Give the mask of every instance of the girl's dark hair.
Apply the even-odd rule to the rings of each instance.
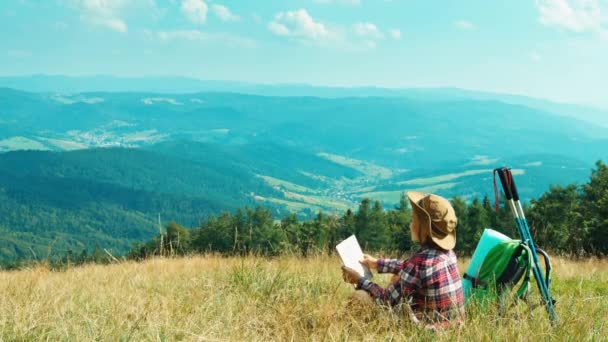
[[[446,250],[439,246],[434,242],[430,236],[429,235],[428,240],[421,244],[422,247],[432,248],[441,251],[446,251]]]

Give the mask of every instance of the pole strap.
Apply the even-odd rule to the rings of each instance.
[[[493,172],[493,181],[495,200],[495,210],[498,215],[499,212],[499,198],[497,184],[496,179],[497,173],[497,169],[494,169]]]

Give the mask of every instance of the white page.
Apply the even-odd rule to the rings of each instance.
[[[344,265],[356,271],[360,275],[366,279],[373,277],[371,271],[366,267],[361,264],[360,261],[363,260],[363,253],[361,248],[354,234],[350,236],[350,237],[339,243],[336,247],[336,249]]]

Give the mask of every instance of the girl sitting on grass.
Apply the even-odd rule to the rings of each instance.
[[[453,251],[456,241],[456,232],[457,218],[450,202],[440,196],[409,191],[408,196],[413,209],[410,227],[412,240],[421,244],[421,249],[409,259],[404,261],[376,258],[366,255],[361,263],[381,273],[392,273],[396,275],[388,288],[383,288],[375,283],[362,277],[355,271],[347,267],[342,267],[344,281],[355,284],[357,290],[353,295],[354,300],[363,303],[375,303],[397,307],[404,307],[415,322],[419,322],[432,329],[449,325],[455,322],[460,323],[464,322],[464,299],[456,256]]]

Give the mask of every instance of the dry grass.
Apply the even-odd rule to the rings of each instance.
[[[43,266],[14,272],[0,272],[0,340],[233,340],[237,341],[266,340],[448,340],[476,341],[503,340],[513,341],[555,338],[559,340],[606,340],[608,333],[608,260],[571,261],[563,259],[554,259],[555,278],[552,290],[557,300],[557,312],[561,322],[555,329],[550,326],[546,313],[542,308],[530,311],[522,304],[500,317],[493,307],[469,307],[467,324],[463,328],[435,333],[419,330],[397,315],[381,309],[365,314],[354,313],[346,304],[352,289],[342,282],[338,260],[331,257],[315,257],[304,259],[293,257],[266,259],[253,257],[227,258],[208,256],[176,259],[154,259],[142,263],[126,262],[109,266],[91,265],[54,273]],[[385,283],[386,277],[377,277]]]

